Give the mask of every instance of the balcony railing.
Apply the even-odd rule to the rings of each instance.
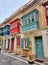
[[[35,30],[39,28],[38,22],[36,21],[29,24],[25,24],[27,25],[22,26],[22,32],[30,31],[31,30]]]

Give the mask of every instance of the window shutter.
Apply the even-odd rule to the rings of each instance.
[[[27,46],[29,49],[29,43],[30,45],[29,40],[31,39],[27,38]]]
[[[48,7],[46,10],[46,16],[48,16]]]
[[[18,36],[17,39],[17,46],[20,46],[20,36]]]
[[[4,40],[4,48],[6,48],[6,40]]]
[[[25,38],[21,39],[21,48],[24,48],[24,39]]]

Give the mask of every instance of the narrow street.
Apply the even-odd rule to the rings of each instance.
[[[27,61],[26,63],[24,59],[23,61],[20,59],[11,57],[7,55],[0,53],[0,65],[30,65]],[[33,65],[40,65],[38,64],[30,64]]]
[[[17,59],[11,57],[3,54],[1,52],[0,55],[0,65],[30,65]]]

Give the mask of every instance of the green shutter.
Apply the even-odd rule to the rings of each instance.
[[[30,42],[29,44],[29,38],[27,38],[27,45],[28,49],[29,47]]]
[[[25,38],[21,39],[21,48],[24,48],[24,39]]]

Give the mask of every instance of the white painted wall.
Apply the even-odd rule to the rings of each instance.
[[[31,37],[32,45],[32,54],[36,55],[34,54],[36,54],[35,49],[35,41],[33,36]]]
[[[16,50],[17,40],[16,36],[14,39],[14,50]]]
[[[48,34],[46,34],[46,35],[47,47],[48,47]],[[48,48],[47,48],[47,49],[48,49]]]
[[[8,39],[6,39],[6,50],[8,47]]]
[[[48,57],[48,47],[46,38],[46,34],[44,32],[43,37],[43,44],[44,56],[47,57]]]

